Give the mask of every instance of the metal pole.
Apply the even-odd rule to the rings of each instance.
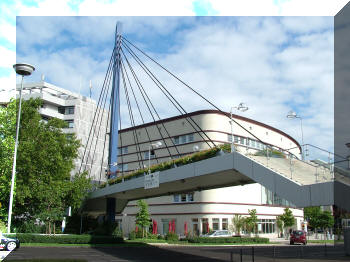
[[[240,261],[242,262],[243,260],[243,251],[241,247],[240,252]]]
[[[11,185],[10,194],[9,210],[8,217],[8,222],[7,233],[10,233],[11,221],[12,215],[13,195],[15,179],[16,167],[16,161],[18,144],[19,132],[20,124],[21,108],[22,96],[23,82],[24,76],[22,75],[20,92],[19,103],[19,107],[17,119],[16,133],[15,144],[14,155],[12,173]]]
[[[148,154],[149,152],[148,157],[148,174],[150,174],[150,159],[151,145],[149,145],[149,150]]]
[[[305,160],[304,151],[304,145],[303,132],[302,117],[299,116],[301,125],[301,129],[302,143],[302,160]]]
[[[230,120],[231,128],[231,152],[234,152],[235,150],[234,145],[234,141],[233,126],[233,117],[232,112],[232,108],[231,106],[230,116],[231,122]]]

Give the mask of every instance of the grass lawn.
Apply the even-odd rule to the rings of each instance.
[[[345,241],[341,240],[308,240],[308,243],[322,243],[320,244],[328,243],[332,244],[337,243],[342,243]]]

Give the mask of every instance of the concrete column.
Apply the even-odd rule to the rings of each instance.
[[[107,222],[113,223],[115,222],[116,198],[107,198],[106,201],[106,212]]]
[[[344,246],[345,252],[347,256],[350,256],[350,228],[345,228],[344,231]]]

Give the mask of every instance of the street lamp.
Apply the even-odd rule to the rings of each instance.
[[[159,148],[162,144],[162,142],[158,141],[158,142],[150,144],[149,146],[148,159],[148,174],[152,173],[150,171],[150,162],[151,148],[154,147]]]
[[[28,64],[20,63],[22,64],[17,64],[13,65],[13,67],[17,74],[21,75],[22,76],[21,83],[21,87],[19,91],[19,107],[17,119],[16,136],[15,143],[14,156],[12,172],[11,186],[10,195],[9,207],[8,220],[8,225],[7,232],[10,233],[11,221],[12,214],[13,196],[15,178],[16,168],[16,160],[17,154],[18,142],[20,123],[21,109],[23,82],[24,76],[28,76],[32,74],[32,73],[35,69],[34,66]]]
[[[231,133],[231,152],[234,152],[235,150],[234,146],[234,142],[233,125],[233,110],[235,109],[240,111],[243,112],[247,111],[249,109],[247,105],[245,103],[241,102],[238,106],[234,107],[231,107],[230,113],[230,117]]]
[[[295,112],[291,110],[292,111],[289,111],[286,117],[290,119],[294,119],[299,118],[300,120],[301,127],[301,131],[302,147],[302,160],[304,160],[304,147],[303,132],[302,117],[296,114],[296,112]]]

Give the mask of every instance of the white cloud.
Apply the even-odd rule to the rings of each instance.
[[[15,64],[16,58],[16,53],[13,51],[6,48],[2,46],[0,46],[0,58],[1,56],[0,63],[0,67],[6,67],[4,68],[12,67],[13,64]]]

